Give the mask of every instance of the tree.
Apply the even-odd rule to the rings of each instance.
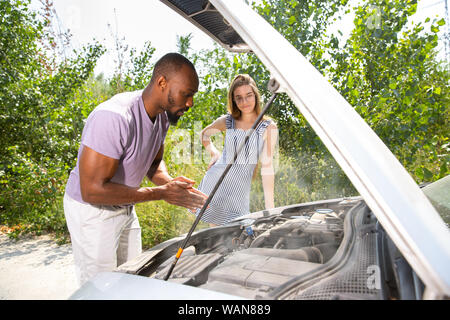
[[[415,178],[418,182],[435,180],[448,174],[449,157],[448,152],[449,125],[448,121],[449,91],[449,71],[436,59],[437,35],[439,29],[444,23],[443,19],[427,24],[418,23],[408,27],[408,18],[416,12],[417,1],[393,1],[371,0],[356,8],[354,21],[355,27],[347,42],[341,49],[335,41],[332,51],[333,64],[329,69],[329,76],[333,84],[368,123]]]
[[[16,222],[26,216],[28,226],[42,225],[42,221],[58,220],[57,228],[64,225],[61,221],[61,212],[55,214],[55,200],[63,190],[68,169],[73,163],[73,155],[77,154],[73,146],[73,139],[77,139],[84,119],[82,105],[73,103],[78,93],[91,74],[98,58],[103,52],[102,46],[95,44],[89,45],[65,59],[56,59],[52,50],[58,46],[51,28],[51,2],[44,2],[44,10],[39,14],[29,10],[29,1],[12,1],[0,0],[0,160],[0,183],[2,191],[0,198],[0,224]],[[43,224],[48,226],[52,223]]]

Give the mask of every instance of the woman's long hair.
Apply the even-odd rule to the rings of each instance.
[[[228,93],[227,109],[234,119],[239,119],[241,116],[241,112],[238,107],[234,99],[234,90],[239,87],[245,85],[250,85],[255,95],[255,110],[257,115],[259,115],[261,111],[261,98],[260,93],[258,89],[254,80],[247,74],[238,74],[232,81]],[[265,116],[264,119],[268,119]]]
[[[260,93],[258,89],[254,80],[247,74],[238,74],[232,81],[228,92],[228,96],[227,109],[234,119],[239,119],[241,116],[241,112],[237,106],[236,102],[234,100],[234,90],[239,87],[243,85],[250,85],[255,95],[255,111],[258,116],[261,112],[261,98]],[[255,180],[257,170],[261,165],[259,160],[253,172],[252,181]],[[269,116],[264,115],[261,121],[271,119]]]

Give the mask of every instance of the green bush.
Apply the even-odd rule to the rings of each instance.
[[[36,232],[52,231],[60,235],[66,234],[66,230],[61,201],[68,173],[75,161],[77,145],[72,141],[78,141],[85,115],[83,108],[95,102],[93,99],[83,100],[78,98],[87,96],[84,85],[92,73],[98,57],[103,53],[102,47],[97,44],[87,46],[71,56],[61,60],[54,55],[57,48],[54,35],[51,31],[51,5],[47,5],[43,13],[32,12],[29,8],[30,1],[10,1],[0,0],[0,104],[0,186],[2,191],[0,197],[0,225],[21,225],[12,236],[22,232]]]

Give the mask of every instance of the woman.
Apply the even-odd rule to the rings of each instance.
[[[202,220],[213,225],[219,225],[224,224],[238,217],[249,213],[250,191],[252,178],[259,160],[261,164],[262,185],[264,190],[265,208],[269,209],[274,207],[274,184],[273,155],[277,137],[277,128],[275,123],[266,116],[260,121],[216,192],[204,214]],[[201,141],[206,150],[210,153],[211,157],[207,172],[201,182],[198,189],[209,196],[228,163],[232,163],[237,150],[244,140],[246,134],[251,128],[261,111],[260,93],[253,79],[248,74],[240,74],[233,79],[228,94],[228,102],[227,107],[229,114],[220,117],[201,131]],[[226,131],[224,148],[222,155],[211,142],[210,136],[221,131]],[[197,216],[201,209],[196,211]]]

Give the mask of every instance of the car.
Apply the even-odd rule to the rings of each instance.
[[[182,1],[178,0],[162,0],[170,7],[197,26],[228,50],[240,52],[251,51],[259,57],[279,86],[276,92],[285,92],[295,104],[341,167],[361,196],[297,204],[251,213],[222,226],[209,228],[165,241],[118,267],[116,272],[100,274],[72,295],[72,299],[138,298],[161,299],[349,299],[448,299],[450,295],[450,232],[448,227],[450,204],[450,175],[421,189],[382,141],[339,93],[295,48],[244,2],[239,0]],[[164,281],[181,246],[184,250],[169,279]]]
[[[386,232],[362,197],[350,197],[292,205],[252,213],[235,220],[226,225],[203,229],[193,233],[185,250],[167,283],[163,281],[185,236],[170,239],[142,253],[139,257],[120,266],[117,273],[105,273],[95,277],[73,295],[70,299],[184,299],[188,297],[195,299],[362,299],[423,299],[425,285]],[[450,175],[426,186],[423,190],[441,214],[446,224],[450,223],[450,204],[449,199]]]

